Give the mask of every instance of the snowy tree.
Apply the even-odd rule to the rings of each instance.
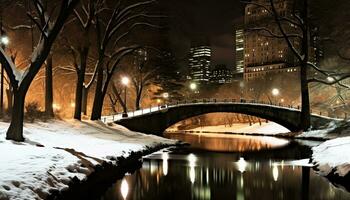
[[[72,11],[74,7],[78,2],[78,0],[62,0],[56,13],[49,10],[43,1],[39,0],[33,0],[32,3],[35,9],[35,15],[32,13],[27,13],[28,16],[38,28],[40,32],[40,38],[38,39],[38,43],[33,52],[30,59],[30,63],[28,67],[22,70],[18,69],[11,59],[1,47],[0,50],[0,61],[4,68],[10,80],[11,86],[13,88],[14,100],[11,119],[11,123],[6,135],[6,139],[11,139],[17,141],[24,141],[23,132],[24,103],[27,92],[35,76],[39,71],[50,52],[51,47],[57,36],[61,30],[66,20]]]

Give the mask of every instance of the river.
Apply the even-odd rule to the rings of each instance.
[[[189,147],[158,152],[144,158],[142,168],[118,181],[111,187],[101,199],[106,200],[183,200],[191,199],[198,200],[219,200],[230,199],[243,200],[247,199],[260,200],[281,199],[294,200],[298,199],[333,200],[350,199],[350,193],[334,186],[325,178],[317,175],[315,171],[308,166],[300,166],[300,162],[306,164],[311,155],[310,146],[318,143],[310,143],[303,145],[297,142],[269,137],[241,136],[217,134],[206,135],[176,134],[172,133],[165,135],[170,138],[177,139],[190,143]]]

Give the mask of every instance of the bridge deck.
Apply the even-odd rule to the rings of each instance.
[[[201,105],[206,104],[204,105],[213,104],[219,104],[217,105],[223,104],[228,105],[226,104],[239,105],[253,105],[268,106],[272,108],[287,109],[285,110],[296,111],[300,111],[299,107],[294,107],[289,105],[277,104],[279,105],[264,102],[248,101],[244,100],[240,100],[238,101],[234,99],[230,100],[224,99],[225,100],[209,99],[200,99],[202,100],[197,100],[178,102],[164,105],[160,105],[139,110],[133,111],[128,112],[128,117],[123,118],[122,113],[119,113],[115,115],[105,116],[101,117],[101,121],[105,123],[109,123],[118,121],[122,119],[126,119],[140,116],[145,115],[156,113],[161,111],[165,111],[166,109],[179,107],[186,106],[197,105]],[[322,113],[321,113],[316,114],[314,113],[311,115],[320,117],[331,120],[342,120],[339,118],[333,118],[326,116],[322,115]]]

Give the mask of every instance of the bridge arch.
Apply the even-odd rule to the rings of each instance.
[[[212,113],[236,113],[245,114],[262,118],[275,122],[294,132],[299,131],[300,117],[301,114],[299,110],[262,104],[246,103],[234,103],[199,103],[171,106],[165,109],[137,116],[121,119],[115,122],[128,128],[131,130],[151,134],[161,135],[167,128],[183,120],[200,115]],[[312,116],[311,122],[313,127],[316,128],[326,124],[331,120],[318,116]]]

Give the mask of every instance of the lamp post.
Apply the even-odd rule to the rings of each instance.
[[[123,86],[124,84],[124,101],[125,107],[124,111],[122,115],[122,117],[128,117],[127,110],[127,87],[129,83],[129,78],[127,77],[122,77],[121,82]]]
[[[197,84],[195,83],[190,83],[190,87],[189,85],[191,91],[194,93],[196,93],[197,88]]]
[[[280,93],[279,89],[275,88],[273,88],[272,91],[271,90],[273,97],[274,95],[275,103],[277,104],[276,98]]]
[[[163,96],[162,94],[164,101],[164,106],[163,104],[162,108],[165,108],[167,103],[167,101],[169,97],[169,93],[165,92],[164,94],[163,92]]]

